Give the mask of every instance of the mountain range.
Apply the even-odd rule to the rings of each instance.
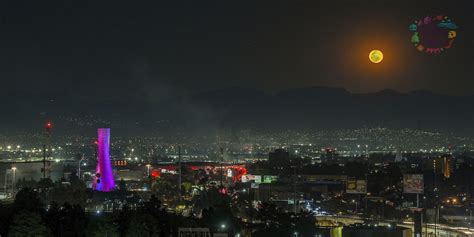
[[[289,89],[273,93],[255,89],[234,87],[182,95],[176,95],[159,99],[150,99],[150,94],[145,97],[124,95],[117,98],[86,97],[65,95],[24,95],[11,93],[0,95],[0,103],[3,112],[0,118],[0,134],[41,131],[41,126],[46,120],[51,119],[59,133],[76,134],[102,126],[112,127],[119,133],[141,135],[163,132],[181,131],[186,132],[198,131],[203,132],[228,128],[284,129],[308,129],[323,130],[380,126],[392,128],[412,128],[461,133],[466,136],[474,131],[474,96],[459,96],[443,95],[421,90],[403,93],[388,89],[372,93],[352,93],[342,88],[324,87],[313,87]]]

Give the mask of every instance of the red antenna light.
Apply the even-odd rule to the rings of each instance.
[[[46,125],[46,129],[50,130],[52,127],[52,122],[51,121],[47,121]]]

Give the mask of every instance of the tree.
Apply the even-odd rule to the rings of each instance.
[[[192,184],[189,182],[185,182],[180,186],[182,187],[181,191],[182,189],[182,193],[181,195],[185,194],[185,195],[189,193],[192,187]]]
[[[315,236],[315,235],[317,231],[316,224],[316,220],[315,216],[311,213],[309,212],[303,211],[292,217],[292,226],[294,223],[295,229],[299,234],[301,236]]]
[[[155,196],[159,197],[159,199],[164,200],[178,200],[178,189],[177,185],[173,184],[170,182],[163,179],[158,179],[152,187],[152,191]]]
[[[145,202],[142,208],[140,214],[139,212],[141,218],[144,218],[146,226],[151,237],[155,235],[153,234],[158,234],[162,231],[169,229],[166,225],[169,221],[169,214],[164,210],[163,210],[161,201],[153,194],[149,200],[149,201]]]
[[[18,211],[24,210],[37,213],[41,213],[43,205],[41,201],[37,192],[30,188],[24,188],[18,192],[16,196],[13,204],[13,208],[15,212],[20,212]]]
[[[41,216],[37,213],[24,210],[15,215],[8,236],[15,237],[35,237],[50,236],[51,234],[49,229],[45,225],[42,221]]]
[[[160,236],[161,229],[160,227],[160,223],[157,218],[149,214],[143,213],[137,213],[131,217],[131,220],[129,224],[126,236],[129,237],[145,237]]]
[[[63,206],[59,206],[57,202],[53,202],[49,207],[47,211],[44,215],[46,224],[49,228],[54,236],[83,236],[86,225],[87,218],[84,210],[81,206],[75,205],[71,205],[66,202]]]
[[[86,226],[86,220],[87,220],[84,209],[78,205],[71,205],[66,202],[60,212],[60,236],[82,236],[84,230]]]
[[[304,211],[296,214],[283,213],[277,208],[275,204],[263,202],[258,210],[257,214],[257,218],[261,220],[264,224],[258,232],[254,235],[259,236],[289,236],[296,231],[299,233],[299,236],[314,236],[317,230],[316,227],[316,220],[313,214]]]
[[[143,212],[150,215],[154,217],[159,217],[161,213],[162,214],[165,214],[163,210],[162,209],[162,204],[160,200],[154,195],[152,195],[148,201],[143,204],[142,211]]]
[[[119,191],[123,192],[127,192],[127,188],[126,183],[123,179],[122,177],[118,183]]]
[[[218,204],[214,205],[211,207],[207,208],[202,211],[202,224],[205,226],[209,226],[212,230],[217,231],[224,231],[228,233],[232,236],[241,229],[241,223],[239,219],[235,217],[234,213],[232,212],[229,199],[224,199]]]
[[[261,220],[261,221],[266,223],[267,226],[279,226],[281,219],[279,219],[280,215],[280,211],[279,211],[274,203],[267,202],[263,202],[258,209],[258,210],[256,214],[257,219]]]
[[[5,205],[1,203],[0,204],[0,236],[7,236],[12,219],[13,219],[14,213],[12,208],[11,205]]]
[[[32,179],[28,180],[24,179],[26,178],[24,177],[18,181],[17,185],[18,189],[29,188],[35,188],[37,186],[37,182],[36,181]]]
[[[132,213],[129,208],[128,204],[124,204],[126,205],[123,205],[122,210],[114,212],[115,216],[115,221],[118,225],[118,230],[120,234],[120,236],[126,236],[126,233],[128,229],[129,225],[131,221],[131,217]]]
[[[116,221],[118,225],[118,230],[121,236],[133,237],[136,236],[157,236],[160,234],[161,228],[158,218],[153,215],[159,216],[161,209],[161,203],[154,197],[148,202],[143,205],[139,210],[135,211],[130,211],[126,204],[116,216]]]
[[[219,192],[217,188],[209,188],[209,189],[202,191],[200,194],[193,197],[193,203],[195,208],[199,210],[204,209],[218,205],[219,205],[223,202],[225,202],[229,203],[229,197]]]
[[[50,189],[49,201],[53,202],[57,202],[61,204],[66,203],[73,205],[78,205],[85,206],[87,197],[87,191],[84,182],[78,179],[77,176],[72,176],[71,181],[69,186],[65,186],[59,182],[55,184],[55,186]]]
[[[37,187],[40,188],[42,190],[47,190],[52,187],[54,186],[54,185],[53,181],[49,178],[43,178],[38,182]]]
[[[56,202],[53,202],[49,207],[45,215],[45,220],[46,224],[50,229],[53,235],[57,236],[59,233],[60,224],[61,214],[61,209],[60,205]]]
[[[112,220],[112,219],[107,216],[102,216],[100,217],[92,218],[89,223],[87,227],[87,236],[98,237],[119,237],[120,235],[119,236],[118,226]]]

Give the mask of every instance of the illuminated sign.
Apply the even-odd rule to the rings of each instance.
[[[278,176],[266,175],[262,177],[264,178],[263,179],[262,183],[272,183],[277,181],[278,180]]]
[[[347,180],[346,183],[346,193],[358,194],[362,194],[367,193],[367,182],[364,180]]]
[[[255,183],[261,183],[262,181],[262,176],[258,175],[242,175],[241,180],[242,183],[252,182],[253,181]]]
[[[424,192],[424,181],[423,174],[405,174],[403,177],[403,183],[404,193],[414,193],[419,194]]]

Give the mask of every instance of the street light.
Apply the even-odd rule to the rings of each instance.
[[[457,204],[457,198],[453,198],[452,201],[453,204]]]
[[[352,203],[356,204],[355,205],[355,213],[357,216],[358,212],[358,202],[354,199],[352,199]]]
[[[146,167],[147,165],[147,177],[150,177],[150,170],[151,164],[147,164]]]
[[[84,157],[83,155],[79,161],[78,166],[78,176],[80,180],[82,180],[81,175],[81,163],[84,159]]]
[[[17,168],[15,167],[10,168],[12,169],[13,173],[12,188],[12,192],[15,193],[16,191],[16,186],[15,188],[16,184],[16,170]]]

